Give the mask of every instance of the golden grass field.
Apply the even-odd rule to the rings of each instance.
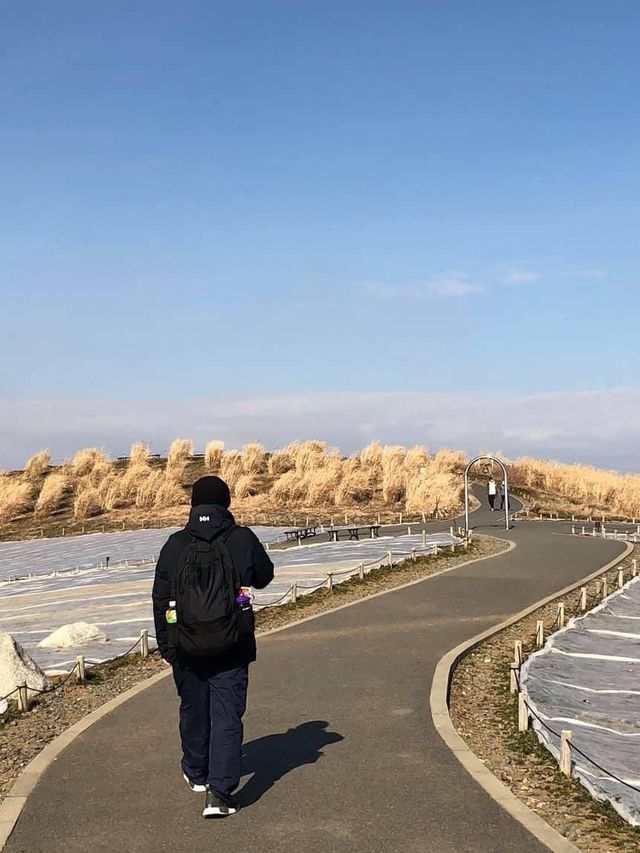
[[[220,474],[232,488],[234,513],[254,523],[293,523],[309,517],[316,521],[345,513],[352,519],[370,519],[379,513],[386,520],[402,512],[407,517],[454,515],[462,507],[462,473],[468,460],[464,453],[446,448],[431,453],[425,448],[373,443],[349,457],[317,440],[295,442],[270,453],[257,443],[246,444],[241,450],[226,450],[222,441],[210,441],[203,454],[194,455],[193,441],[178,438],[171,444],[166,458],[154,458],[144,444],[134,443],[127,460],[115,461],[99,448],[83,448],[61,466],[53,467],[48,451],[42,450],[27,461],[24,470],[0,475],[0,537],[58,534],[64,527],[66,532],[183,523],[191,484],[205,473]],[[532,458],[515,460],[505,460],[513,488],[526,498],[532,509],[556,510],[589,516],[640,517],[640,476]],[[486,465],[474,472],[482,478],[490,472]]]

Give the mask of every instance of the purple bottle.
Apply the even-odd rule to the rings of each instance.
[[[235,600],[238,607],[242,611],[247,611],[252,609],[252,597],[249,589],[243,586],[239,591],[237,595]]]

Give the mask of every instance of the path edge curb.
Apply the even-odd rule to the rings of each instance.
[[[143,681],[110,700],[74,724],[47,744],[24,768],[0,805],[0,853],[2,852],[17,823],[30,795],[50,765],[54,763],[64,750],[84,732],[105,716],[142,692],[172,674],[172,670],[168,668]],[[509,552],[515,545],[510,542],[510,547],[496,554],[489,554],[459,563],[426,576],[358,599],[257,634],[258,640],[330,614],[427,581],[464,567],[499,557]]]
[[[452,677],[460,661],[484,641],[518,622],[540,608],[562,596],[576,590],[610,570],[627,558],[633,550],[633,544],[628,542],[623,553],[593,573],[555,593],[544,598],[497,625],[460,644],[443,656],[436,666],[429,699],[431,714],[435,729],[456,758],[471,776],[493,800],[549,849],[555,853],[581,853],[580,849],[562,835],[535,812],[527,806],[505,785],[499,780],[475,754],[455,729],[449,713],[449,696]],[[517,543],[511,542],[514,548]]]

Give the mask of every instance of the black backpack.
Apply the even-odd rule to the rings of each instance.
[[[237,527],[233,528],[211,541],[202,540],[192,536],[191,542],[182,552],[173,581],[171,596],[176,602],[177,623],[170,626],[169,644],[189,658],[209,658],[219,656],[233,647],[236,643],[253,630],[253,611],[240,611],[235,599],[241,585],[226,543]]]

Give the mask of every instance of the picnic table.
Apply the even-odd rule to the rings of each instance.
[[[317,535],[317,525],[311,526],[297,528],[283,531],[287,541],[298,541],[312,537]]]
[[[338,542],[340,537],[340,533],[345,532],[349,534],[349,540],[360,540],[360,531],[369,531],[369,538],[373,539],[379,537],[381,524],[362,524],[360,525],[349,525],[342,527],[333,527],[326,530],[330,535],[331,542]]]

